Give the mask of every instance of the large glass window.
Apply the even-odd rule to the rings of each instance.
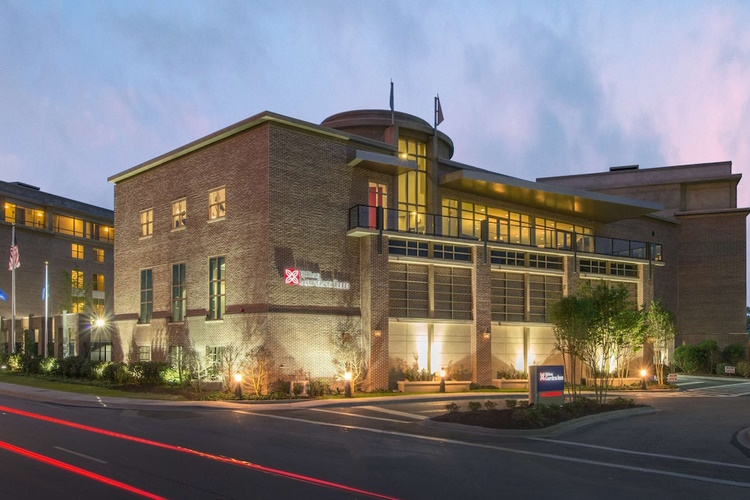
[[[78,218],[59,215],[53,215],[53,231],[80,237],[84,237],[84,221]]]
[[[172,321],[177,322],[184,321],[186,308],[185,265],[184,263],[172,265]]]
[[[226,213],[225,188],[221,186],[221,188],[216,189],[209,192],[209,219],[212,220],[224,218]]]
[[[399,155],[403,158],[415,161],[418,167],[417,171],[411,171],[400,175],[398,179],[399,189],[398,197],[399,221],[399,230],[406,231],[424,233],[426,229],[426,167],[427,163],[426,144],[413,139],[399,138]]]
[[[151,361],[151,348],[150,344],[145,346],[138,346],[138,360],[141,361]]]
[[[103,263],[104,261],[104,250],[99,248],[93,248],[92,251],[93,251],[94,261],[97,262]]]
[[[84,306],[85,302],[84,298],[84,275],[83,271],[73,269],[71,272],[71,312],[75,314],[82,314],[84,311]]]
[[[222,319],[225,311],[225,257],[216,257],[209,260],[209,319],[214,320]]]
[[[110,243],[114,243],[114,229],[109,226],[100,226],[98,231],[98,235],[96,239]]]
[[[148,209],[140,212],[140,236],[142,237],[151,236],[153,233],[153,209]]]
[[[6,222],[13,223],[19,225],[23,225],[31,227],[44,228],[45,224],[45,211],[36,209],[23,207],[18,205],[6,202],[4,206],[4,218]]]
[[[141,271],[140,298],[140,316],[139,323],[150,323],[153,312],[153,290],[152,269],[145,269]]]
[[[185,227],[186,223],[186,199],[183,199],[172,202],[172,229],[179,229]]]
[[[442,198],[442,230],[444,236],[448,236],[457,237],[458,235],[459,216],[458,207],[458,202],[456,199],[446,198]]]
[[[96,291],[104,291],[104,275],[102,274],[93,274],[93,290]]]

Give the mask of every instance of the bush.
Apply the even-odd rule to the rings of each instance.
[[[480,407],[482,406],[480,402],[470,401],[468,404],[468,409],[471,411],[477,411],[482,408]]]
[[[700,343],[699,347],[704,354],[705,365],[704,367],[707,373],[713,373],[715,366],[721,359],[721,354],[717,342],[712,339],[707,339]]]
[[[313,398],[317,397],[321,397],[331,393],[329,382],[325,380],[310,380],[308,390],[308,395]]]
[[[489,400],[486,400],[484,404],[485,409],[489,411],[494,409],[497,407],[497,403],[493,401]]]
[[[750,362],[746,361],[738,361],[736,365],[736,369],[737,373],[746,378],[750,378]]]
[[[445,405],[445,409],[450,412],[457,412],[459,408],[459,407],[456,403],[452,402],[450,403]]]
[[[508,399],[510,400],[506,400],[505,403],[507,408],[514,408],[517,406],[518,402],[517,400],[513,399]]]
[[[700,347],[692,345],[681,345],[675,348],[674,359],[674,364],[681,370],[686,373],[691,374],[696,373],[702,370],[706,363],[705,353]]]
[[[82,375],[82,367],[86,359],[80,356],[69,356],[60,360],[60,375],[64,377],[71,378],[80,378]]]
[[[730,365],[735,365],[746,357],[745,347],[741,344],[734,343],[727,346],[723,351],[722,356],[724,361]]]
[[[52,357],[48,357],[43,359],[40,363],[40,373],[47,374],[53,374],[57,372],[59,368],[59,364],[57,359]]]
[[[724,363],[718,363],[715,368],[715,373],[718,375],[724,375],[725,373],[725,367],[728,366]]]
[[[112,383],[120,385],[128,384],[132,382],[132,377],[128,366],[120,362],[110,363],[103,368],[103,379]]]

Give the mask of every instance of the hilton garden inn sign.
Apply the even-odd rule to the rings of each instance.
[[[350,283],[347,281],[342,281],[335,279],[329,280],[321,278],[321,273],[293,268],[285,268],[284,273],[285,284],[296,286],[323,288],[346,290],[350,290]]]

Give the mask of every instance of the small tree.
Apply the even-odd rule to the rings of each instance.
[[[674,315],[668,310],[664,308],[659,300],[653,300],[645,312],[644,321],[645,332],[647,340],[653,344],[655,372],[659,386],[664,384],[664,368],[667,357],[666,354],[671,343],[675,339],[676,329]]]
[[[335,333],[332,337],[331,341],[334,355],[333,360],[334,365],[340,373],[351,372],[351,388],[353,393],[359,383],[366,377],[368,366],[367,359],[368,353],[364,336],[361,332],[354,333],[345,332],[341,333]]]
[[[223,386],[227,389],[231,388],[234,375],[238,373],[242,373],[248,353],[243,351],[242,345],[238,343],[230,343],[221,349],[221,365],[223,374],[222,379]]]
[[[550,305],[549,316],[555,336],[555,347],[562,355],[564,365],[567,357],[568,366],[573,379],[577,378],[578,368],[578,360],[583,350],[583,346],[588,336],[593,320],[593,309],[590,301],[572,295],[563,297]],[[580,393],[579,383],[568,384],[568,390],[574,400]]]
[[[268,378],[269,373],[273,365],[273,357],[271,351],[264,345],[260,345],[250,351],[244,370],[245,377],[249,382],[252,389],[256,397],[259,397],[267,392]]]

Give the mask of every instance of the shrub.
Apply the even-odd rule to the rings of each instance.
[[[450,403],[445,405],[445,409],[450,412],[454,412],[458,411],[459,407],[456,403],[452,402]]]
[[[718,363],[715,368],[715,373],[718,375],[724,375],[725,373],[725,367],[728,366],[724,363]]]
[[[750,378],[750,362],[746,361],[738,361],[736,365],[736,369],[737,373],[746,378]]]
[[[313,380],[309,381],[308,394],[311,397],[321,397],[331,393],[330,386],[327,380]]]
[[[69,356],[60,360],[60,373],[63,377],[72,378],[80,378],[82,374],[82,367],[86,359],[80,356]]]
[[[513,399],[509,399],[505,401],[505,403],[507,408],[514,408],[517,406],[518,402],[517,400]]]
[[[57,358],[49,357],[43,359],[40,363],[40,372],[44,374],[52,374],[58,371],[59,365]]]
[[[735,365],[746,357],[745,347],[741,344],[734,343],[727,346],[723,351],[722,356],[724,361],[730,365]]]
[[[480,407],[482,406],[480,402],[470,401],[468,404],[468,409],[471,411],[477,411],[482,408]]]
[[[296,382],[292,384],[292,392],[294,396],[299,396],[304,390],[304,384],[302,383]]]
[[[712,373],[716,364],[721,360],[721,354],[717,342],[712,339],[707,339],[700,343],[699,347],[704,354],[705,370],[706,368],[707,373]]]
[[[103,379],[118,385],[130,384],[132,380],[131,373],[127,365],[120,362],[111,363],[104,367],[103,372]]]
[[[690,374],[700,371],[706,365],[706,359],[704,351],[700,347],[692,345],[681,345],[675,348],[674,359],[674,364],[684,372]]]
[[[489,400],[486,400],[484,404],[485,409],[489,411],[494,409],[497,407],[497,403],[493,401]]]
[[[17,354],[12,354],[8,356],[6,363],[7,367],[8,367],[9,371],[15,372],[17,371],[21,371],[22,367],[22,360],[20,354],[16,353]]]

